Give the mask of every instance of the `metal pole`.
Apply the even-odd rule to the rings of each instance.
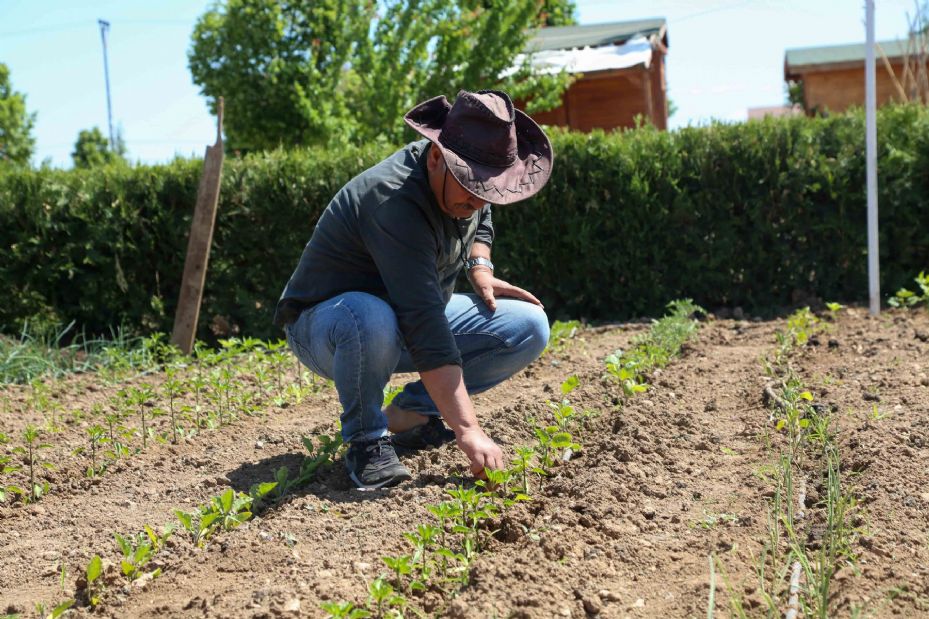
[[[877,316],[880,312],[879,250],[878,241],[877,161],[876,93],[875,42],[874,27],[875,11],[874,0],[865,0],[866,18],[866,60],[865,71],[866,103],[865,107],[866,119],[866,167],[868,246],[868,270],[870,303],[869,308],[871,316]]]
[[[107,38],[107,34],[111,23],[107,21],[98,18],[98,23],[100,28],[103,50],[107,109],[109,136],[109,143],[111,152],[115,152],[116,148],[113,129],[111,103],[108,69]]]

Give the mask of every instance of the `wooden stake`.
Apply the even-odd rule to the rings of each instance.
[[[186,354],[190,354],[193,349],[214,228],[219,196],[222,167],[224,159],[222,132],[224,101],[221,96],[218,101],[217,135],[215,144],[206,148],[202,176],[199,183],[197,199],[190,232],[181,286],[171,342]]]

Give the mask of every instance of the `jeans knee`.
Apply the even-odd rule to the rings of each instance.
[[[364,355],[389,358],[399,355],[402,345],[396,315],[388,303],[377,297],[363,293],[347,293],[337,304],[345,313],[345,318],[340,320],[336,339],[340,341],[357,340],[362,347]]]
[[[532,306],[531,310],[527,319],[527,335],[534,357],[537,358],[541,355],[548,343],[550,335],[550,328],[548,318],[544,310],[537,306]]]

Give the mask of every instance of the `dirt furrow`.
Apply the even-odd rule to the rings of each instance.
[[[505,616],[526,617],[643,616],[682,617],[706,613],[709,576],[708,555],[721,555],[734,580],[751,572],[750,551],[763,532],[762,495],[766,486],[753,474],[767,457],[757,437],[767,420],[760,401],[758,356],[773,342],[772,324],[710,322],[693,345],[655,379],[652,390],[628,402],[623,410],[612,411],[585,440],[585,455],[548,488],[539,513],[527,524],[532,534],[478,561],[474,582],[455,603],[449,616],[472,617]]]
[[[858,500],[851,519],[854,561],[841,568],[834,577],[831,588],[833,605],[840,613],[874,617],[925,617],[929,612],[929,439],[929,317],[925,311],[887,311],[877,318],[868,317],[864,309],[841,310],[838,321],[816,337],[797,365],[817,400],[830,408],[842,460],[843,483]],[[822,494],[821,480],[814,480],[809,504],[814,507]]]

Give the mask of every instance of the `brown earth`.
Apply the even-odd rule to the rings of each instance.
[[[766,537],[771,480],[767,474],[781,440],[761,399],[765,379],[760,359],[774,348],[774,334],[785,323],[709,320],[677,360],[651,378],[652,389],[620,405],[620,388],[604,377],[603,357],[648,327],[640,324],[583,332],[560,354],[547,356],[495,390],[474,398],[485,428],[508,452],[533,440],[528,418],[545,418],[564,378],[577,373],[582,386],[568,397],[576,407],[598,413],[578,437],[584,449],[533,493],[533,502],[518,505],[493,525],[500,530],[472,567],[470,584],[451,600],[433,593],[411,598],[415,613],[452,617],[705,617],[710,591],[710,556],[725,570],[716,580],[716,613],[729,616],[728,600],[738,596],[750,616],[764,616],[754,568]],[[42,455],[58,466],[49,475],[51,493],[33,505],[0,506],[0,611],[31,616],[37,601],[50,605],[75,595],[75,580],[93,554],[117,561],[113,532],[127,534],[174,521],[174,509],[192,510],[229,486],[245,492],[254,482],[271,480],[279,465],[298,466],[302,454],[301,433],[331,432],[340,407],[331,388],[324,388],[297,405],[277,407],[187,439],[180,445],[152,444],[91,482],[82,475],[88,458],[72,451],[83,444],[95,402],[105,408],[118,388],[88,374],[49,384],[53,402],[37,412],[30,387],[5,387],[0,428],[15,444],[25,423],[44,424],[54,415],[58,429],[42,438],[53,446]],[[404,458],[415,479],[389,491],[362,492],[352,489],[339,461],[322,472],[313,483],[236,529],[216,535],[204,549],[195,549],[179,531],[149,567],[162,566],[160,578],[131,585],[112,577],[102,606],[91,613],[84,607],[71,614],[119,617],[323,617],[320,602],[342,600],[364,602],[367,583],[385,570],[380,557],[410,552],[403,533],[431,519],[425,506],[443,501],[445,491],[466,480],[466,460],[452,445]],[[792,361],[818,402],[833,406],[847,483],[861,499],[856,518],[855,566],[842,569],[834,580],[835,607],[842,616],[859,607],[866,616],[925,616],[929,611],[929,472],[927,451],[929,319],[925,312],[889,313],[871,320],[860,310],[846,310],[830,332],[821,333]],[[161,375],[135,379],[158,386]]]

